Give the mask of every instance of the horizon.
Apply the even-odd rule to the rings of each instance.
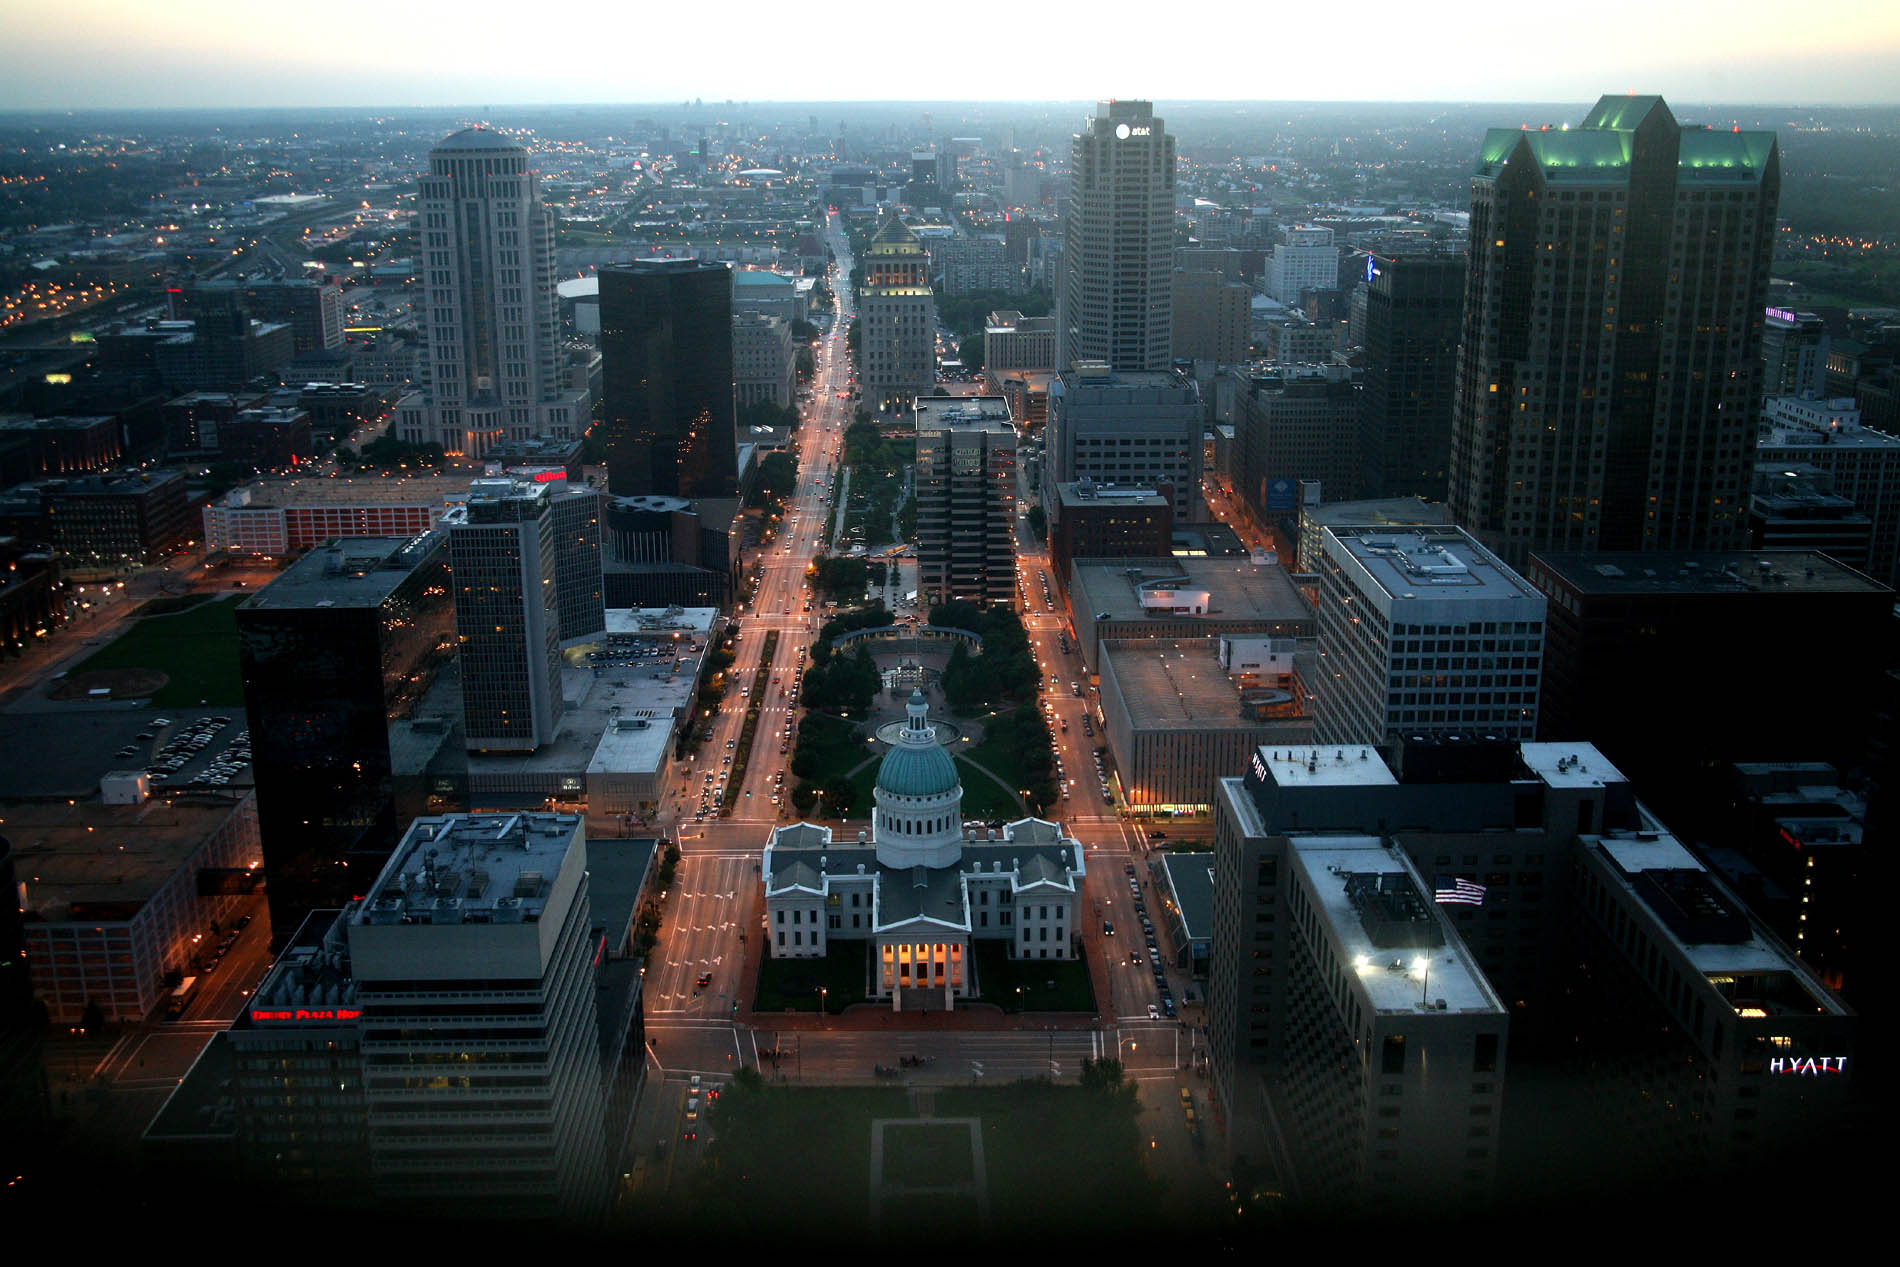
[[[0,111],[334,108],[338,96],[380,100],[371,110],[548,105],[655,105],[709,99],[810,106],[941,100],[887,95],[890,84],[917,82],[893,57],[893,19],[870,0],[844,0],[795,32],[800,54],[783,54],[785,16],[760,0],[733,0],[720,15],[732,30],[771,36],[722,44],[697,38],[698,27],[585,0],[545,24],[549,57],[531,60],[490,32],[518,21],[512,10],[489,0],[454,6],[436,2],[378,14],[378,39],[318,44],[292,14],[255,10],[237,0],[187,0],[159,11],[120,0],[72,0],[56,7],[39,0],[2,17]],[[1673,100],[1846,107],[1900,105],[1900,9],[1881,0],[1842,0],[1823,30],[1784,30],[1785,6],[1770,0],[1695,0],[1660,6],[1641,0],[1604,0],[1588,17],[1533,11],[1500,22],[1491,6],[1460,0],[1425,16],[1395,0],[1373,0],[1348,23],[1299,28],[1230,0],[1180,32],[1183,54],[1157,56],[1107,22],[1078,26],[1051,9],[1014,13],[1005,33],[1011,47],[1047,50],[1033,65],[1038,92],[1024,95],[1020,59],[990,51],[959,63],[966,104],[1090,101],[1107,95],[1098,88],[1134,89],[1151,100],[1226,102],[1249,98],[1195,95],[1225,70],[1193,37],[1220,33],[1223,48],[1304,49],[1338,50],[1332,58],[1261,55],[1231,62],[1233,81],[1270,79],[1282,91],[1263,101],[1452,104],[1440,84],[1483,88],[1459,104],[1586,100],[1635,86]],[[954,27],[927,40],[899,21],[896,47],[914,49],[917,68],[939,61],[960,44]],[[559,56],[567,47],[628,50],[624,66]],[[1350,46],[1323,38],[1334,34],[1361,35]],[[668,56],[683,44],[706,56]]]

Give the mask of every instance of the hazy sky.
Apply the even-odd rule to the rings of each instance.
[[[0,0],[0,108],[484,105],[537,102],[661,102],[685,100],[1071,100],[1121,96],[1174,100],[1591,100],[1603,92],[1654,91],[1683,102],[1845,104],[1900,102],[1900,0],[1833,0],[1810,9],[1796,0],[1604,0],[1559,6],[1552,0],[1367,0],[1348,6],[1209,0],[1172,7],[1101,0],[929,6],[885,0],[719,0],[691,5],[632,0],[477,0],[328,5],[256,0]]]

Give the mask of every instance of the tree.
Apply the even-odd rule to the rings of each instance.
[[[1079,1081],[1083,1088],[1095,1091],[1113,1093],[1121,1087],[1124,1073],[1122,1064],[1117,1060],[1105,1057],[1100,1059],[1083,1058]]]
[[[973,372],[982,370],[985,362],[984,349],[984,335],[976,334],[962,338],[958,348],[958,357],[965,370]]]
[[[1046,542],[1048,533],[1047,517],[1044,509],[1040,504],[1031,507],[1026,518],[1029,526],[1039,542]]]
[[[752,496],[752,504],[759,507],[768,501],[778,502],[795,490],[797,482],[797,461],[789,452],[775,452],[770,454],[759,464]]]
[[[795,356],[795,364],[797,376],[801,379],[810,379],[815,373],[815,357],[809,347],[800,347]]]
[[[826,781],[823,787],[824,804],[827,812],[833,816],[844,817],[853,807],[856,797],[856,787],[847,776],[837,775]]]
[[[819,788],[815,783],[800,781],[794,788],[792,794],[792,802],[794,809],[801,817],[810,814],[818,798]]]

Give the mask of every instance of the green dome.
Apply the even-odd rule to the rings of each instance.
[[[938,796],[956,790],[961,784],[951,756],[933,742],[929,748],[896,745],[884,756],[877,775],[877,788],[893,794],[912,797]]]
[[[907,707],[908,723],[880,765],[876,786],[881,790],[896,795],[911,797],[930,797],[946,794],[960,789],[960,780],[951,758],[936,741],[934,729],[927,724],[925,699],[920,690],[914,690]]]

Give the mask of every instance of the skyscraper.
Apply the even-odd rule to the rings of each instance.
[[[1172,333],[1175,159],[1174,141],[1147,101],[1102,101],[1087,130],[1074,137],[1071,167],[1071,194],[1064,220],[1062,275],[1058,288],[1058,370],[1066,370],[1075,359],[1101,359],[1118,371],[1160,371],[1170,367]]]
[[[1737,541],[1746,525],[1746,488],[1760,392],[1762,323],[1779,186],[1778,152],[1774,134],[1681,126],[1658,96],[1603,97],[1578,128],[1488,132],[1473,180],[1471,251],[1454,410],[1449,497],[1458,521],[1517,565],[1533,550],[1721,548]]]
[[[603,359],[603,420],[612,496],[732,497],[738,495],[737,442],[733,399],[732,276],[726,264],[709,261],[669,259],[636,261],[600,269],[601,344]]]
[[[448,453],[478,457],[492,444],[544,434],[572,438],[586,425],[587,392],[568,389],[559,342],[553,271],[553,223],[539,197],[537,179],[523,145],[488,129],[469,128],[447,137],[430,153],[429,172],[419,179],[420,277],[423,299],[420,323],[426,349],[425,389],[401,401],[397,410],[397,434],[407,442],[440,444]]]
[[[920,399],[915,406],[919,588],[936,600],[968,599],[980,602],[1009,602],[1015,590],[1015,502],[1017,430],[1001,397]]]
[[[551,740],[564,705],[560,686],[557,518],[547,485],[507,480],[476,480],[471,485],[468,503],[447,517],[462,684],[466,744],[470,751],[532,751]]]
[[[1284,241],[1274,246],[1268,273],[1268,291],[1272,297],[1287,305],[1299,305],[1305,291],[1335,289],[1339,286],[1339,253],[1333,229],[1323,226],[1297,225],[1285,230]]]
[[[1464,255],[1390,255],[1373,253],[1366,256],[1365,362],[1358,414],[1359,495],[1368,498],[1415,496],[1442,502],[1446,495],[1454,375],[1459,341],[1466,263]]]
[[[398,776],[392,754],[391,727],[405,719],[453,652],[454,628],[445,535],[435,531],[417,537],[339,539],[309,552],[236,610],[239,652],[252,746],[260,833],[274,930],[279,939],[291,935],[311,910],[340,906],[363,892],[389,855],[407,818],[421,809],[420,793],[411,798]]]
[[[907,409],[915,398],[928,392],[935,382],[935,326],[934,303],[928,277],[930,259],[921,242],[895,214],[874,237],[863,258],[864,279],[860,296],[861,314],[859,364],[863,394],[880,412]]]

